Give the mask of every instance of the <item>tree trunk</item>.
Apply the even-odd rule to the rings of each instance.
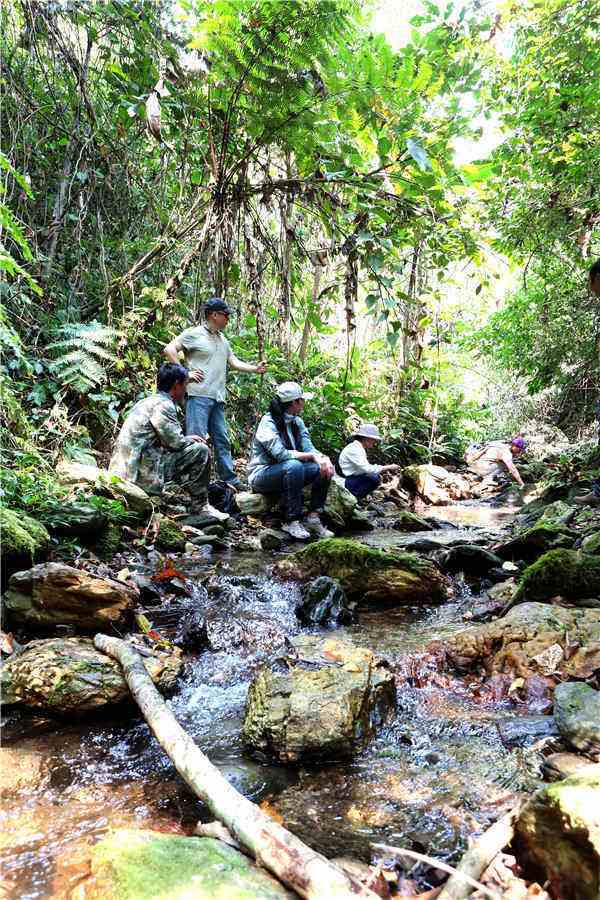
[[[307,312],[304,324],[299,352],[299,360],[304,363],[309,343],[312,327],[309,313],[314,311],[317,305],[319,294],[319,287],[322,274],[324,268],[321,255],[318,251],[311,255],[314,268],[311,306]]]
[[[313,900],[354,900],[358,897],[374,900],[374,894],[325,858],[311,849],[267,815],[257,806],[237,792],[212,764],[174,718],[150,679],[137,652],[122,640],[99,634],[94,639],[96,648],[120,662],[129,688],[154,734],[191,790],[201,799],[239,842],[253,854],[259,864],[270,871],[282,882],[303,897]]]

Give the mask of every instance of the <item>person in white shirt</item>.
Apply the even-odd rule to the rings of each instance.
[[[204,305],[205,323],[187,329],[166,345],[163,352],[170,362],[178,363],[180,351],[184,354],[185,364],[190,371],[187,392],[186,415],[186,434],[209,435],[212,441],[218,477],[236,489],[241,485],[234,468],[224,409],[226,394],[226,374],[228,366],[240,372],[262,374],[267,370],[266,362],[246,363],[236,357],[222,332],[228,324],[231,310],[222,298],[212,298]]]
[[[380,465],[368,463],[367,451],[371,449],[381,441],[382,437],[377,426],[370,423],[365,423],[351,436],[350,441],[341,451],[338,462],[340,468],[345,478],[345,487],[359,499],[363,499],[381,484],[381,473],[388,471],[396,471],[399,467],[393,464],[389,465]]]

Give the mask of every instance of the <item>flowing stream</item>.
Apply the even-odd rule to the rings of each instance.
[[[458,859],[470,832],[483,829],[509,806],[516,792],[536,786],[537,774],[526,751],[503,746],[497,723],[516,714],[502,705],[485,705],[475,697],[474,686],[428,670],[427,643],[466,626],[462,616],[473,605],[473,590],[460,575],[454,580],[454,597],[441,607],[362,609],[357,623],[330,633],[379,652],[389,660],[398,682],[398,715],[366,750],[350,763],[312,769],[279,767],[258,762],[246,756],[239,737],[247,689],[255,669],[270,655],[267,637],[300,632],[294,612],[298,586],[274,581],[267,573],[274,557],[254,553],[223,556],[217,578],[236,608],[236,598],[243,597],[244,620],[249,614],[248,640],[235,647],[188,657],[178,692],[168,702],[181,723],[240,792],[263,805],[306,841],[329,856],[348,855],[368,860],[373,840],[416,849],[450,861]],[[6,717],[3,744],[29,763],[37,775],[25,789],[13,793],[3,804],[0,855],[6,895],[21,898],[66,897],[87,873],[89,848],[109,827],[126,826],[189,834],[198,820],[210,818],[200,802],[193,798],[135,710],[77,722],[56,722],[37,715],[11,714]],[[458,522],[468,536],[476,535],[473,525],[497,531],[512,511],[465,505],[434,510],[437,519]],[[365,538],[370,545],[397,547],[407,535],[378,531]],[[204,572],[196,567],[189,575],[198,579]]]

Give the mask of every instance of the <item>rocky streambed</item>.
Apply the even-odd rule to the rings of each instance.
[[[544,773],[569,774],[598,751],[593,731],[577,713],[590,697],[564,696],[562,720],[551,715],[554,689],[579,653],[578,684],[597,695],[593,681],[598,624],[564,623],[560,614],[514,624],[503,644],[502,618],[473,625],[472,618],[495,616],[515,593],[507,579],[520,565],[505,548],[512,538],[501,530],[514,513],[483,506],[461,505],[434,510],[437,521],[408,522],[359,535],[360,542],[392,556],[395,589],[407,592],[401,605],[360,601],[384,576],[371,560],[353,580],[338,559],[336,570],[314,550],[304,574],[287,551],[228,552],[201,559],[175,555],[176,569],[158,589],[150,567],[137,566],[147,617],[182,646],[181,673],[168,703],[181,723],[235,787],[327,857],[350,857],[367,862],[382,858],[370,845],[381,843],[417,850],[454,864],[459,860],[469,838],[483,831],[522,796],[542,788]],[[0,855],[6,894],[20,898],[85,896],[93,849],[110,829],[124,828],[190,836],[197,822],[212,818],[181,781],[134,708],[108,705],[81,718],[9,707],[4,713],[2,754],[3,834]],[[243,722],[248,693],[256,674],[274,666],[281,697],[295,672],[305,669],[321,691],[334,664],[342,668],[350,690],[375,697],[366,723],[360,717],[354,754],[338,753],[350,733],[343,717],[324,754],[305,752],[296,735],[280,753],[273,752],[273,729]],[[337,627],[322,627],[318,616],[296,615],[304,601],[299,577],[313,578],[325,574],[336,575],[348,593],[349,615],[332,599]],[[405,895],[437,885],[445,875],[423,864],[402,866],[388,858],[387,871]],[[531,878],[546,865],[527,846],[536,821],[534,812],[521,830],[521,845],[534,863]],[[420,561],[400,583],[397,562],[405,552],[418,552]],[[515,644],[521,655],[521,670],[514,668]],[[316,713],[309,731],[315,739]],[[160,647],[145,655],[160,657]],[[268,896],[264,885],[255,896]]]

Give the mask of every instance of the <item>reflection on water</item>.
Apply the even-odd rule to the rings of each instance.
[[[468,586],[457,580],[453,601],[435,608],[362,609],[358,623],[336,632],[388,658],[399,684],[399,715],[366,751],[350,763],[313,771],[263,765],[244,756],[239,736],[248,684],[268,653],[250,639],[243,644],[188,658],[178,693],[168,703],[181,723],[241,792],[257,801],[268,794],[287,826],[330,856],[343,853],[368,857],[370,840],[406,845],[454,859],[471,831],[485,827],[518,790],[531,786],[532,777],[520,757],[503,749],[494,721],[508,712],[481,707],[471,699],[468,689],[433,684],[418,690],[406,677],[409,656],[422,650],[428,642],[462,628],[462,615],[474,602]],[[44,761],[38,779],[6,801],[0,819],[4,836],[0,845],[0,856],[8,895],[21,898],[65,897],[88,872],[88,848],[110,826],[128,825],[188,833],[206,812],[183,784],[145,725],[135,713],[76,724],[51,723],[49,732],[20,739],[8,747]],[[239,559],[226,557],[219,571],[233,617],[253,630],[271,622],[271,633],[292,634],[299,630],[294,613],[298,587],[274,582],[265,574],[268,561],[257,553]],[[435,509],[435,516],[458,523],[497,528],[505,518],[504,510],[466,506]],[[232,573],[260,573],[259,590],[246,592],[227,582]]]

